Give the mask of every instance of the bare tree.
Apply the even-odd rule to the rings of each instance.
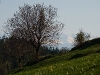
[[[57,17],[57,9],[53,7],[50,5],[47,7],[43,5],[45,4],[37,4],[32,6],[25,4],[23,5],[25,6],[19,7],[19,11],[15,13],[13,18],[9,19],[7,22],[6,29],[8,34],[10,34],[10,36],[15,36],[17,38],[23,39],[27,41],[30,45],[32,45],[35,50],[35,58],[38,59],[38,55],[39,49],[42,45],[46,45],[50,44],[48,45],[57,44],[59,41],[60,33],[64,25],[56,20],[55,18]]]

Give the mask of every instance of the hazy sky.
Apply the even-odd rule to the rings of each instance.
[[[43,3],[48,6],[49,4],[57,8],[58,10],[58,16],[59,14],[58,20],[65,24],[65,27],[63,31],[62,40],[63,46],[69,46],[71,42],[70,40],[74,41],[73,40],[72,37],[74,37],[77,32],[78,32],[80,28],[83,28],[84,31],[88,33],[92,33],[91,34],[92,37],[96,37],[100,36],[100,0],[1,0],[0,7],[0,36],[3,35],[2,29],[3,30],[2,26],[6,25],[4,24],[7,20],[8,19],[14,16],[12,15],[17,11],[18,11],[19,6],[23,6],[25,4],[23,3],[28,4],[30,4],[31,5],[39,3]]]

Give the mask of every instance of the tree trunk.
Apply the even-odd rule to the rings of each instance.
[[[38,54],[39,50],[40,47],[36,47],[38,48],[35,48],[34,55],[34,62],[37,62],[39,59],[39,52]]]
[[[18,62],[18,67],[21,67],[21,59],[19,59]]]

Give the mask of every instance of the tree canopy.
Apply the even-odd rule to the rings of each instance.
[[[59,41],[60,33],[64,25],[64,24],[61,23],[57,21],[56,16],[57,18],[57,8],[52,7],[54,6],[48,5],[50,6],[46,6],[43,4],[37,4],[32,6],[27,4],[23,4],[25,5],[21,7],[19,7],[19,11],[14,14],[13,18],[11,18],[7,21],[6,26],[6,28],[9,35],[10,33],[10,36],[13,36],[18,39],[23,39],[27,42],[34,47],[36,54],[36,56],[38,56],[38,52],[40,47],[43,45],[48,45],[48,44],[50,45],[59,43]]]

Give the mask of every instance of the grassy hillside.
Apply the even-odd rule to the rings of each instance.
[[[24,68],[17,69],[10,73],[9,75],[99,75],[100,73],[100,43],[96,43],[94,44],[90,44],[90,46],[82,48],[77,48],[77,50],[72,51],[66,54],[60,54],[48,59],[42,61],[32,66],[22,67]]]

